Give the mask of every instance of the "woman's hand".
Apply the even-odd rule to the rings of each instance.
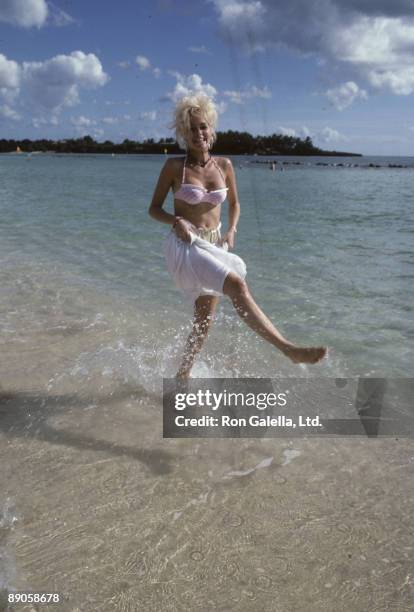
[[[191,229],[193,229],[193,225],[189,222],[183,218],[179,218],[175,223],[173,228],[177,238],[182,240],[182,241],[190,243],[191,241]]]
[[[227,230],[222,239],[222,243],[228,242],[227,243],[229,248],[233,248],[235,243],[235,235],[237,232],[236,228],[232,227]]]

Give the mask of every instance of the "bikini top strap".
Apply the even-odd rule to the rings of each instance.
[[[219,171],[223,179],[225,186],[226,184],[226,180],[222,171],[219,165],[216,161],[213,157],[211,158],[213,162]]]

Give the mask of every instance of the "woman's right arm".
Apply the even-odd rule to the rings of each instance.
[[[153,196],[149,209],[149,215],[158,221],[171,225],[175,224],[176,217],[173,215],[163,210],[162,208],[169,191],[173,184],[174,178],[174,173],[173,160],[168,159],[165,163],[161,171]]]
[[[191,237],[190,228],[192,225],[184,219],[171,214],[163,210],[163,205],[170,189],[174,183],[174,164],[173,160],[167,160],[162,169],[160,174],[148,212],[150,216],[160,222],[168,224],[172,226],[177,237],[187,242],[191,242]]]

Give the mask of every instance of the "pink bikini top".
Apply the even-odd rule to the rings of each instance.
[[[184,160],[182,182],[180,188],[175,192],[174,197],[181,200],[191,205],[197,205],[203,203],[208,203],[215,206],[221,204],[226,198],[228,188],[226,187],[209,191],[203,187],[189,183],[184,182],[185,178],[186,158]],[[225,183],[225,179],[221,169],[213,157],[211,159],[218,169]]]

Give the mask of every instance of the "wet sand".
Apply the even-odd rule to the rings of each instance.
[[[51,373],[66,369],[82,349],[91,349],[89,333],[72,336],[59,331],[55,344],[38,339],[36,349],[22,352],[20,344],[10,344],[1,359],[3,376],[0,410],[0,448],[2,505],[10,519],[0,524],[1,545],[8,555],[7,588],[20,591],[59,592],[63,602],[57,606],[19,606],[14,609],[78,611],[217,611],[326,612],[411,611],[414,585],[412,559],[414,554],[413,497],[414,446],[411,439],[337,439],[163,440],[161,395],[122,380],[96,373],[81,390],[70,376],[51,386]]]

